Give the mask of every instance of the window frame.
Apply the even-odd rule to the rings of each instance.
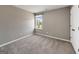
[[[35,17],[35,29],[40,30],[44,29],[43,28],[43,14],[36,14]],[[37,27],[37,23],[36,16],[38,15],[42,15],[42,28],[37,28],[36,25]]]

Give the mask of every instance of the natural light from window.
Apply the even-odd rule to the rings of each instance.
[[[36,29],[42,29],[42,25],[43,19],[43,15],[37,15],[35,16],[36,20]]]

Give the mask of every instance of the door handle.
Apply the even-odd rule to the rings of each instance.
[[[72,31],[75,31],[75,29],[72,29]]]

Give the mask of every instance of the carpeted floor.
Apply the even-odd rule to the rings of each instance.
[[[0,48],[0,53],[3,54],[75,54],[74,50],[71,44],[67,42],[62,41],[54,39],[53,39],[46,37],[38,35],[32,35],[32,36],[25,38],[13,43]]]

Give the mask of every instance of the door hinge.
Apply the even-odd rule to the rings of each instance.
[[[78,7],[79,9],[79,4]]]

